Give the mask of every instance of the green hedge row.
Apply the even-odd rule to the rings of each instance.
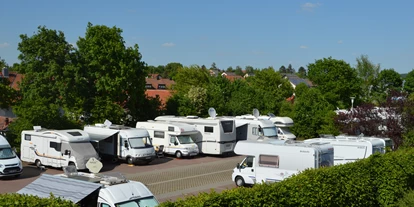
[[[168,201],[161,204],[161,206],[169,207],[176,206],[184,207],[203,206],[396,206],[398,201],[409,191],[414,187],[414,149],[406,149],[388,153],[384,155],[376,154],[367,159],[352,163],[327,168],[306,170],[300,174],[278,183],[256,185],[251,188],[237,188],[224,191],[220,193],[213,192],[209,193],[201,193],[196,196],[191,196],[184,199],[180,199],[174,202]]]
[[[53,196],[52,194],[50,198],[40,198],[36,196],[27,195],[23,195],[15,193],[11,193],[13,194],[0,194],[0,207],[75,207],[79,206],[75,204],[70,201],[64,200],[61,199]]]

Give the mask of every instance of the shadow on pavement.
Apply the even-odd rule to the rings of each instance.
[[[48,170],[46,169],[48,168],[44,169],[40,169],[35,166],[25,166],[24,165],[22,174],[18,177],[10,176],[12,177],[6,177],[0,178],[0,180],[5,181],[14,181],[14,180],[30,178],[39,176],[42,173]]]

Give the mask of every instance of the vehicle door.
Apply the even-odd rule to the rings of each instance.
[[[61,160],[62,156],[61,149],[61,143],[59,140],[55,139],[49,141],[48,150],[48,155],[50,162],[49,164],[55,167],[60,167],[61,165]]]
[[[178,140],[177,142],[176,136],[171,135],[169,138],[169,147],[166,149],[167,153],[172,154],[174,154],[176,150],[178,145]]]
[[[245,181],[246,184],[254,184],[256,181],[255,162],[255,157],[253,156],[247,156],[240,165],[239,168],[240,173]]]

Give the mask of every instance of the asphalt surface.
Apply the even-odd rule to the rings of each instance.
[[[243,159],[239,156],[229,156],[225,157],[219,156],[205,156],[202,155],[192,158],[177,159],[173,157],[168,157],[158,158],[148,165],[130,165],[120,162],[116,163],[104,162],[104,166],[101,172],[120,172],[129,179],[141,182],[145,184],[157,198],[161,202],[169,200],[173,201],[179,198],[183,198],[190,195],[195,195],[201,192],[209,192],[213,189],[218,192],[236,187],[231,178],[232,169]],[[44,170],[36,168],[33,164],[24,163],[24,170],[21,178],[0,178],[0,193],[11,193],[16,192],[39,177],[42,173],[51,174],[59,174],[64,172],[60,169],[46,167]]]

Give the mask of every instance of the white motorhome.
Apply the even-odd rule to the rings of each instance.
[[[99,159],[98,153],[95,150],[90,142],[90,138],[88,134],[83,131],[78,129],[54,130],[43,129],[39,126],[35,126],[33,130],[24,130],[21,134],[21,160],[30,163],[34,163],[39,167],[42,165],[55,167],[59,168],[70,165],[76,166],[77,169],[86,169],[86,164],[90,158]]]
[[[0,136],[0,177],[4,177],[13,176],[18,177],[22,174],[23,168],[21,160],[19,158],[11,147],[6,138],[1,135]]]
[[[195,116],[179,117],[181,116],[159,116],[154,119],[157,121],[166,121],[184,123],[190,124],[195,126],[199,133],[194,139],[194,142],[197,144],[200,151],[205,154],[214,154],[218,155],[233,152],[234,146],[236,142],[236,134],[235,121],[233,120],[221,117],[216,117],[216,113],[214,109],[210,107],[209,112],[210,118],[202,118]]]
[[[44,198],[49,198],[51,193],[56,197],[71,201],[81,206],[117,207],[126,206],[147,206],[151,207],[159,205],[159,202],[153,194],[143,183],[134,181],[128,180],[120,173],[104,174],[73,172],[68,173],[65,169],[65,174],[51,175],[43,174],[37,179],[17,192],[19,194],[32,195]]]
[[[174,155],[178,158],[185,156],[186,157],[196,156],[199,152],[198,146],[194,142],[192,138],[198,135],[199,131],[193,125],[182,123],[175,122],[153,121],[151,120],[146,122],[137,122],[136,128],[145,129],[147,130],[151,138],[153,146],[158,149],[160,145],[163,145],[163,151],[165,154]]]
[[[278,117],[271,113],[270,112],[267,116],[263,115],[261,115],[257,118],[260,119],[264,119],[269,120],[277,127],[278,133],[278,138],[281,140],[294,140],[297,138],[296,137],[290,130],[291,127],[293,127],[294,123],[292,119],[289,117]],[[242,117],[252,119],[256,118],[253,115],[249,114],[245,115],[242,115]]]
[[[156,155],[147,130],[134,128],[120,125],[114,125],[108,120],[103,124],[88,125],[84,127],[84,131],[88,133],[91,138],[91,141],[96,149],[101,155],[103,159],[109,158],[113,161],[122,160],[126,160],[128,164],[133,164],[140,162],[148,164],[155,159]]]
[[[238,141],[242,140],[269,141],[278,139],[277,128],[271,121],[264,119],[259,119],[259,112],[257,109],[252,110],[254,115],[245,115],[233,117],[225,117],[229,119],[234,119],[236,124],[237,138]]]
[[[385,141],[381,139],[377,138],[364,138],[340,137],[333,137],[331,138],[316,138],[304,140],[305,143],[327,142],[333,145],[335,153],[334,154],[334,164],[337,165],[355,161],[366,158],[373,154],[377,152],[381,153],[385,153]]]
[[[269,142],[245,141],[239,141],[236,145],[234,152],[239,155],[243,155],[248,156],[233,170],[232,179],[238,187],[239,186],[252,185],[258,183],[268,183],[281,181],[308,168],[318,168],[332,166],[334,162],[334,151],[333,146],[327,143],[320,142],[316,143],[309,143],[281,140]]]

